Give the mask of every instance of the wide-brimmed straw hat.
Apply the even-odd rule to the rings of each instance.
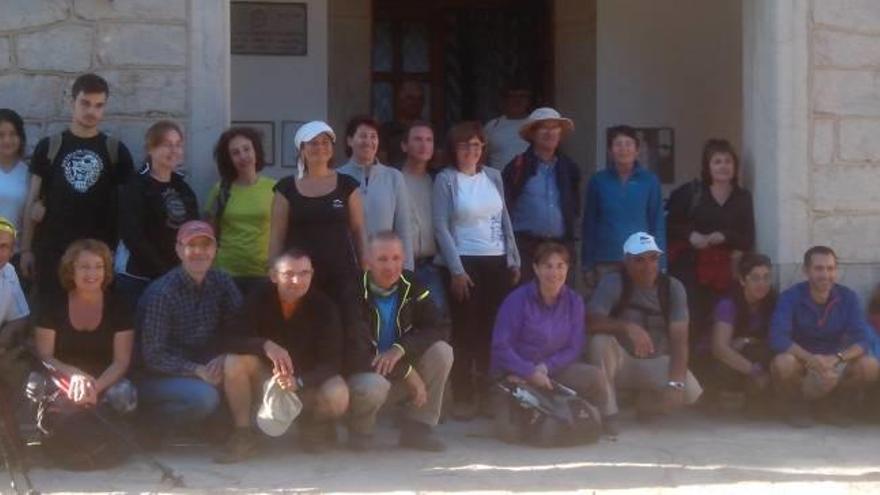
[[[536,126],[544,122],[550,121],[560,123],[564,136],[574,130],[574,124],[572,120],[568,118],[562,117],[558,111],[549,107],[542,107],[534,110],[529,116],[526,122],[520,127],[519,132],[520,137],[527,141],[531,141],[531,134]]]

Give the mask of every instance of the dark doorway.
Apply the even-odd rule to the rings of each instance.
[[[414,2],[410,0],[374,0],[372,63],[372,113],[382,122],[394,120],[397,104],[395,95],[406,80],[420,82],[425,99],[422,118],[431,121],[441,134],[453,123],[463,120],[487,120],[500,114],[500,91],[511,82],[532,88],[536,103],[552,103],[553,71],[552,1],[546,0],[442,0],[426,2]]]

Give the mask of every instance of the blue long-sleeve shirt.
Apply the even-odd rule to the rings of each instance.
[[[591,178],[587,187],[583,221],[582,244],[582,269],[591,269],[598,263],[622,261],[623,257],[623,244],[630,235],[636,232],[646,232],[653,236],[661,249],[665,251],[666,247],[665,223],[660,182],[655,174],[636,163],[631,176],[623,183],[614,165],[610,163],[606,169],[596,172]],[[665,268],[665,256],[661,261],[661,266]]]
[[[862,312],[858,297],[851,289],[837,284],[832,288],[830,297],[825,305],[818,305],[811,297],[808,282],[802,282],[793,286],[781,294],[771,321],[769,343],[772,350],[777,353],[785,352],[795,343],[809,352],[814,354],[831,355],[842,351],[851,345],[858,344],[865,350],[869,350],[868,341],[870,329]]]

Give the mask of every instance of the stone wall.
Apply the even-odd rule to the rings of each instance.
[[[128,145],[137,160],[143,157],[143,134],[148,125],[159,118],[174,118],[185,125],[189,124],[188,85],[188,61],[190,54],[188,28],[189,0],[4,0],[0,18],[0,106],[13,108],[25,117],[30,148],[44,135],[64,129],[70,123],[70,87],[77,74],[96,71],[110,82],[110,96],[103,129],[120,137]]]
[[[842,258],[845,280],[865,293],[880,280],[880,158],[880,3],[875,0],[812,0],[812,17],[809,21],[810,131],[811,140],[809,181],[810,237],[813,243],[832,245]]]

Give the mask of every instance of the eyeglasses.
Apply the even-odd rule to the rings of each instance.
[[[279,278],[288,280],[292,280],[295,278],[301,278],[310,277],[314,274],[314,270],[303,270],[301,271],[290,271],[276,272]]]

